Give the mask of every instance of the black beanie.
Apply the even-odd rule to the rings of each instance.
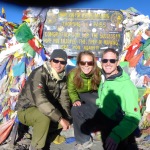
[[[53,50],[53,51],[50,57],[50,61],[55,58],[63,58],[67,63],[67,54],[64,50],[60,49],[57,49]]]

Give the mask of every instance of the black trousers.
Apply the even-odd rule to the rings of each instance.
[[[95,101],[97,97],[97,94],[95,93],[84,93],[80,95],[82,101],[82,105],[80,106],[73,106],[71,110],[72,118],[73,118],[74,132],[76,140],[76,142],[82,144],[86,142],[90,139],[90,136],[91,132],[98,131],[98,130],[101,131],[102,140],[104,149],[105,149],[105,143],[106,139],[112,130],[119,122],[116,122],[112,120],[105,116],[95,104]],[[132,150],[137,149],[137,146],[134,145],[135,148],[131,147],[131,143],[135,142],[134,141],[134,137],[132,133],[129,137],[119,143],[118,150]]]

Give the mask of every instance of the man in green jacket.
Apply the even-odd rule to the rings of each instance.
[[[118,146],[118,149],[129,149],[125,147],[128,145],[126,143],[125,145],[122,141],[123,141],[129,137],[138,126],[140,119],[141,119],[140,110],[138,103],[138,93],[137,89],[130,79],[130,78],[122,69],[119,65],[119,56],[118,52],[113,49],[108,49],[103,52],[101,63],[102,61],[103,75],[103,80],[100,85],[98,91],[99,97],[96,102],[101,111],[107,118],[112,120],[112,124],[114,124],[108,131],[108,137],[104,137],[104,143],[106,148],[116,149]],[[118,145],[122,142],[122,144]]]
[[[82,108],[74,108],[74,113],[76,113],[76,117],[73,118],[73,120],[76,124],[74,127],[77,131],[79,124],[81,127],[75,139],[82,144],[82,150],[91,145],[90,138],[90,133],[94,130],[100,130],[103,142],[103,146],[105,150],[134,150],[138,147],[132,143],[134,139],[134,135],[133,134],[138,125],[141,118],[139,105],[138,104],[138,93],[137,89],[132,82],[129,77],[122,69],[119,65],[119,53],[112,48],[108,48],[103,52],[101,60],[102,72],[102,79],[98,91],[98,97],[96,101],[95,107],[90,105],[84,106],[81,105]]]
[[[20,122],[25,125],[34,127],[33,128],[33,132],[30,150],[38,150],[42,149],[45,145],[46,140],[48,133],[49,127],[51,122],[58,122],[62,126],[63,130],[67,130],[70,126],[69,119],[71,118],[70,115],[70,102],[69,98],[66,84],[66,80],[65,67],[67,63],[67,55],[65,51],[61,49],[57,49],[52,52],[52,53],[49,61],[47,61],[41,66],[32,71],[32,72],[28,78],[25,85],[22,90],[19,96],[18,101],[16,105],[16,109],[18,112],[18,117]]]

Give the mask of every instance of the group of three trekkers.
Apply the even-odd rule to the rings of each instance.
[[[65,51],[61,49],[55,49],[52,53],[49,60],[45,61],[43,65],[33,70],[29,76],[20,94],[16,105],[19,121],[24,125],[33,127],[33,131],[30,150],[39,150],[44,148],[49,131],[50,124],[54,123],[61,126],[63,130],[68,130],[73,123],[74,132],[76,143],[74,147],[75,150],[82,150],[92,147],[93,141],[91,134],[93,132],[100,131],[104,150],[131,150],[137,149],[134,139],[134,132],[138,125],[141,118],[139,105],[138,104],[138,91],[130,79],[129,75],[123,71],[123,70],[119,65],[119,54],[115,49],[109,48],[103,51],[101,59],[101,66],[97,66],[97,61],[94,54],[89,51],[82,51],[78,54],[76,66],[67,75],[65,70],[67,63],[67,55]]]

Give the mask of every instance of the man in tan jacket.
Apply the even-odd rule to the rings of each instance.
[[[63,130],[67,130],[70,126],[69,119],[71,118],[70,115],[70,102],[67,90],[66,82],[65,67],[67,63],[67,55],[65,51],[61,49],[57,49],[52,52],[50,59],[50,61],[47,61],[41,66],[32,71],[32,72],[28,78],[25,85],[22,90],[22,91],[19,96],[18,101],[16,105],[16,109],[18,112],[18,117],[20,122],[25,125],[34,127],[33,128],[33,132],[30,150],[38,150],[42,149],[45,145],[46,140],[48,133],[49,127],[51,122],[57,122],[62,126]]]

